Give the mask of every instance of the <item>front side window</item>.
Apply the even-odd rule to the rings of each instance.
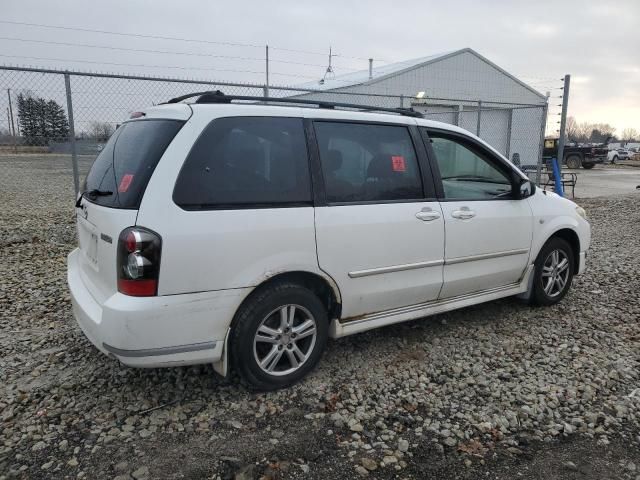
[[[216,119],[206,127],[189,154],[177,179],[173,197],[176,204],[186,209],[200,209],[250,206],[261,207],[308,204],[312,201],[309,174],[308,157],[302,119],[274,117],[231,117]]]
[[[414,146],[407,128],[403,126],[395,126],[317,121],[315,127],[327,199],[329,203],[383,201],[396,201],[420,199],[423,197],[423,187]]]
[[[432,132],[429,135],[439,170],[446,199],[477,200],[503,198],[510,198],[512,193],[512,185],[508,174],[499,168],[491,161],[488,153],[481,151],[479,147],[470,144],[461,139]]]

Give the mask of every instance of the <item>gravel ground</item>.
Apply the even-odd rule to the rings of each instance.
[[[75,327],[65,283],[66,254],[75,246],[71,179],[64,157],[35,163],[32,157],[0,157],[0,478],[178,479],[360,478],[608,478],[640,480],[640,256],[640,195],[583,200],[594,227],[588,272],[574,281],[573,289],[562,303],[552,308],[532,308],[508,299],[330,342],[319,368],[305,381],[289,389],[267,394],[251,394],[233,377],[223,381],[209,366],[148,370],[126,368],[99,353]]]

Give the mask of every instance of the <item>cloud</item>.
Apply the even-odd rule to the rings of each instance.
[[[434,0],[405,0],[398,2],[383,0],[354,1],[334,0],[307,2],[296,0],[227,2],[158,0],[141,2],[114,0],[107,2],[51,2],[47,0],[10,0],[3,5],[2,19],[134,33],[251,44],[255,47],[192,43],[2,25],[2,36],[82,43],[97,43],[119,47],[179,51],[236,58],[159,54],[31,44],[0,40],[0,54],[11,54],[24,59],[0,57],[0,63],[38,64],[42,66],[202,78],[231,81],[260,82],[264,79],[264,44],[271,45],[271,83],[291,85],[322,77],[328,61],[329,46],[340,55],[332,60],[337,74],[367,68],[367,58],[374,58],[374,65],[414,58],[470,46],[516,76],[525,77],[538,90],[558,95],[563,75],[569,73],[574,78],[569,110],[579,117],[595,114],[602,116],[601,121],[616,125],[634,121],[623,110],[636,112],[639,106],[637,48],[640,43],[640,0],[622,0],[594,3],[581,0],[514,0],[507,2],[478,2],[474,0],[454,0],[444,3]],[[23,57],[48,57],[146,65],[139,67],[33,60]]]

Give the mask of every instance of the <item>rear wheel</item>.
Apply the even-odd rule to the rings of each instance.
[[[571,285],[574,274],[574,254],[572,248],[564,239],[557,237],[553,237],[544,245],[537,258],[535,264],[534,282],[532,299],[536,304],[548,306],[558,303],[567,293]]]
[[[257,292],[242,305],[237,314],[230,340],[230,351],[233,365],[248,384],[257,390],[272,390],[288,386],[300,380],[317,365],[326,344],[328,333],[328,317],[327,312],[321,301],[312,291],[293,283],[280,283],[265,288]]]
[[[582,163],[580,156],[576,155],[571,155],[567,157],[566,162],[566,166],[571,169],[579,169]]]

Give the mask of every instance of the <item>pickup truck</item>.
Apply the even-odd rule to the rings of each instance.
[[[565,144],[562,163],[571,169],[579,169],[581,166],[586,169],[591,169],[598,163],[604,163],[607,158],[608,153],[608,149],[606,145],[598,146],[580,146],[574,143],[569,142]],[[557,158],[558,148],[558,138],[550,138],[544,140],[543,156],[543,160],[548,163],[553,158]]]

